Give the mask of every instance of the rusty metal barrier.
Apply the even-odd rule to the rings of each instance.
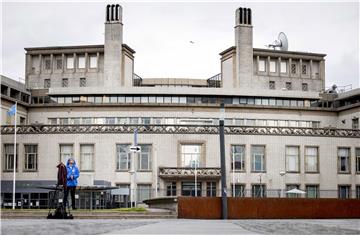
[[[360,218],[360,199],[317,199],[295,198],[228,198],[228,218],[231,219],[320,219],[343,218]],[[221,219],[221,198],[217,197],[178,197],[178,218],[205,219]]]

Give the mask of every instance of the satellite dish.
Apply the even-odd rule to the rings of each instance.
[[[275,50],[276,48],[280,48],[278,49],[282,51],[287,51],[288,49],[288,40],[286,35],[284,34],[286,33],[280,32],[278,36],[278,40],[276,40],[272,43],[274,44],[270,44],[268,45],[269,49],[271,47]]]

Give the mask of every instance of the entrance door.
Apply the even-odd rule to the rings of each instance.
[[[182,182],[182,188],[181,193],[182,191],[182,196],[195,196],[195,182]],[[197,182],[197,196],[202,196],[201,193],[201,182]]]

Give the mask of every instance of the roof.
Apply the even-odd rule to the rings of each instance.
[[[40,47],[28,47],[23,49],[28,52],[49,51],[60,50],[76,50],[91,49],[95,49],[101,51],[105,50],[104,49],[104,45],[102,44],[98,45],[85,45],[67,46],[58,46]],[[131,53],[133,54],[136,53],[131,47],[126,44],[122,44],[122,47],[127,50]]]
[[[322,58],[326,56],[326,54],[318,53],[307,52],[291,51],[285,51],[268,49],[258,48],[253,48],[254,55],[255,54],[277,54],[287,56],[305,56],[318,57]],[[232,46],[227,49],[219,53],[222,57],[223,56],[228,53],[236,50],[236,46]]]

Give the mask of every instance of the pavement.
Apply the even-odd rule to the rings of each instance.
[[[198,220],[176,219],[100,219],[49,220],[37,219],[33,220],[23,219],[1,219],[1,234],[6,235],[39,234],[37,235],[53,234],[70,235],[74,234],[83,235],[104,234],[108,235],[113,234],[220,234],[239,234],[237,235],[247,234],[251,235],[256,234],[278,234],[283,235],[311,234],[315,235],[319,234],[334,235],[338,234],[351,235],[360,235],[360,219],[314,220]]]

